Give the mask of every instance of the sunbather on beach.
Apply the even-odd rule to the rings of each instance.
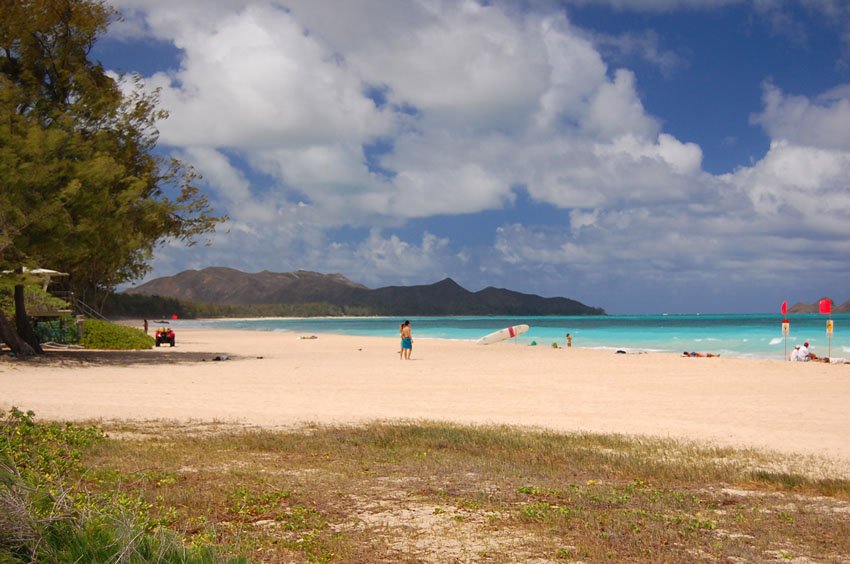
[[[801,351],[800,353],[801,348],[800,345],[795,345],[794,349],[791,351],[789,361],[796,362],[805,360],[801,357]]]
[[[719,354],[709,353],[693,352],[689,352],[685,351],[684,353],[683,351],[683,356],[688,357],[716,357],[720,356]]]
[[[814,353],[810,350],[810,346],[807,340],[799,349],[798,356],[798,360],[803,361],[814,361],[829,362],[829,357],[820,357]]]

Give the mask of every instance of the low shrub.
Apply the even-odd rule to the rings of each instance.
[[[112,562],[201,564],[225,562],[242,563],[245,559],[221,557],[213,545],[184,546],[177,532],[159,526],[149,515],[150,505],[138,496],[118,491],[93,496],[79,487],[79,477],[88,470],[81,464],[81,452],[103,442],[105,435],[93,426],[36,422],[33,411],[24,412],[14,407],[5,416],[0,412],[0,563],[9,564],[36,562]]]
[[[151,349],[155,343],[154,338],[147,335],[141,330],[104,321],[91,319],[85,319],[84,330],[80,343],[83,347],[91,349],[126,350]]]
[[[0,464],[5,463],[12,466],[30,482],[40,482],[41,478],[63,479],[66,475],[80,469],[79,464],[82,450],[92,446],[104,438],[104,434],[92,426],[81,426],[68,423],[50,423],[36,424],[33,411],[23,412],[13,406],[4,418],[0,412]]]

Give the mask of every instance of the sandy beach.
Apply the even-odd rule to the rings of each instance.
[[[508,424],[571,431],[611,432],[691,439],[719,444],[827,457],[850,469],[850,366],[725,358],[686,358],[668,354],[617,354],[606,351],[523,346],[510,343],[482,346],[468,342],[416,339],[411,361],[399,360],[397,339],[325,335],[310,340],[296,334],[178,328],[177,347],[128,352],[57,351],[31,361],[0,359],[0,409],[14,406],[34,411],[38,418],[68,420],[131,420],[222,421],[280,429],[303,423],[355,423],[377,419],[438,420],[482,424]]]

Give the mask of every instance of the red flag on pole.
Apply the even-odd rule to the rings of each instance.
[[[781,312],[783,315],[787,314],[787,301],[783,301],[782,305],[781,306]]]
[[[830,298],[820,299],[819,306],[819,313],[824,314],[831,314],[831,302]]]

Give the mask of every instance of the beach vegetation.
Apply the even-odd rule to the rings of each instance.
[[[692,561],[697,554],[710,559],[768,560],[784,551],[813,561],[846,559],[850,554],[850,481],[812,463],[770,453],[656,439],[582,433],[569,434],[500,426],[477,427],[425,422],[375,423],[358,426],[311,426],[287,431],[244,429],[225,424],[163,422],[126,422],[103,426],[108,435],[82,451],[78,487],[93,496],[122,492],[131,510],[144,515],[148,527],[176,532],[185,546],[212,546],[222,555],[257,561],[440,561],[485,559],[497,562],[540,560],[631,561]]]
[[[84,348],[91,349],[122,350],[132,350],[151,349],[155,343],[154,338],[146,334],[142,330],[106,321],[87,318],[84,322],[84,328],[80,343]]]
[[[68,554],[86,561],[108,561],[107,545],[134,553],[132,561],[149,562],[154,549],[169,562],[273,561],[301,562],[424,561],[514,561],[548,560],[689,562],[697,558],[762,562],[786,555],[810,561],[842,561],[850,557],[850,481],[809,460],[803,461],[772,453],[716,447],[669,440],[583,433],[560,433],[503,426],[471,426],[423,422],[374,423],[357,426],[311,426],[283,431],[248,429],[224,423],[124,422],[94,426],[36,422],[32,413],[13,410],[0,430],[0,448],[7,471],[0,483],[0,500],[15,507],[11,519],[0,520],[0,538],[19,541],[0,541],[0,560],[27,561],[31,548],[19,531],[35,531],[43,557]],[[48,523],[63,522],[61,534],[46,533]],[[85,553],[69,546],[89,546]]]
[[[43,290],[40,285],[31,284],[25,286],[25,299],[26,309],[30,314],[37,315],[43,313],[61,312],[66,311],[70,308],[70,304],[65,300],[59,297],[54,296],[50,292]],[[14,290],[14,283],[7,279],[0,278],[0,307],[9,318],[15,316]]]
[[[95,449],[106,441],[105,434],[94,426],[38,422],[31,411],[26,412],[13,407],[0,420],[0,563],[53,562],[153,562],[210,563],[226,561],[209,545],[185,546],[177,533],[160,525],[151,515],[152,505],[134,493],[120,491],[89,493],[79,487],[79,476],[84,472],[83,453]]]
[[[26,285],[24,288],[25,310],[37,319],[33,329],[38,338],[39,344],[49,341],[67,343],[77,342],[78,338],[75,320],[70,314],[70,304],[65,300],[51,294],[38,285]],[[7,319],[15,319],[14,283],[6,279],[0,278],[0,310]]]
[[[98,309],[115,285],[142,277],[148,270],[154,248],[174,239],[191,245],[206,237],[223,218],[213,215],[211,207],[197,186],[198,174],[185,163],[155,153],[158,138],[157,123],[168,116],[159,106],[157,93],[146,92],[138,76],[115,78],[89,56],[94,45],[119,14],[101,0],[37,0],[5,3],[0,18],[0,178],[0,270],[15,270],[22,266],[42,266],[70,274],[62,281],[78,298]],[[39,351],[33,333],[21,329],[27,321],[21,297],[16,291],[16,323],[12,324],[5,314],[0,315],[0,336],[17,353]]]

